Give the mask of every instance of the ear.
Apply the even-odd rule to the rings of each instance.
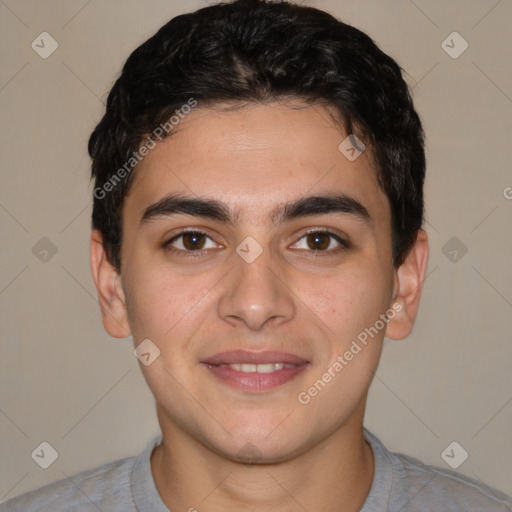
[[[401,340],[408,336],[412,330],[417,315],[423,283],[425,278],[429,251],[427,233],[423,230],[419,230],[415,244],[411,250],[403,263],[395,272],[395,283],[393,295],[392,308],[396,313],[394,317],[388,321],[385,337],[395,340]]]
[[[90,246],[90,258],[92,275],[96,287],[105,330],[112,336],[118,338],[124,338],[130,336],[131,332],[128,321],[125,296],[121,283],[121,278],[116,268],[109,262],[103,245],[102,236],[98,230],[94,230],[91,235]]]

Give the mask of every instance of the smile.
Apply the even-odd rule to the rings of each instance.
[[[310,363],[305,359],[293,354],[273,351],[257,352],[238,350],[219,353],[202,361],[201,365],[218,381],[241,390],[253,392],[259,392],[271,390],[290,382],[308,367]]]
[[[281,370],[284,368],[292,368],[297,365],[286,363],[274,363],[252,364],[243,364],[235,363],[233,364],[225,365],[236,371],[240,371],[246,373],[270,373]]]

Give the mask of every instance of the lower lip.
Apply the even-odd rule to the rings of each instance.
[[[223,382],[233,387],[247,391],[259,392],[273,389],[286,383],[291,381],[307,367],[308,363],[304,363],[291,368],[285,368],[269,373],[247,372],[237,371],[228,366],[219,366],[203,363],[204,367],[212,373],[217,378]]]

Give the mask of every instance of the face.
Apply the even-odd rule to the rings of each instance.
[[[398,277],[392,263],[392,240],[389,202],[377,183],[369,148],[351,162],[338,147],[346,137],[324,106],[294,108],[280,103],[231,111],[197,109],[183,119],[175,133],[156,146],[141,162],[123,207],[122,270],[117,294],[121,297],[126,320],[136,345],[149,338],[156,360],[140,367],[156,399],[162,430],[180,432],[227,458],[242,457],[243,446],[253,445],[262,461],[281,461],[303,452],[346,425],[362,422],[365,397],[380,356],[384,334],[396,320],[388,318],[397,295]]]

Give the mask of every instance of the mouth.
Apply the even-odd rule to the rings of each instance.
[[[201,365],[218,380],[232,387],[247,391],[258,392],[270,390],[290,382],[309,366],[309,361],[293,354],[273,351],[257,352],[244,351],[240,350],[220,353],[201,361]]]

